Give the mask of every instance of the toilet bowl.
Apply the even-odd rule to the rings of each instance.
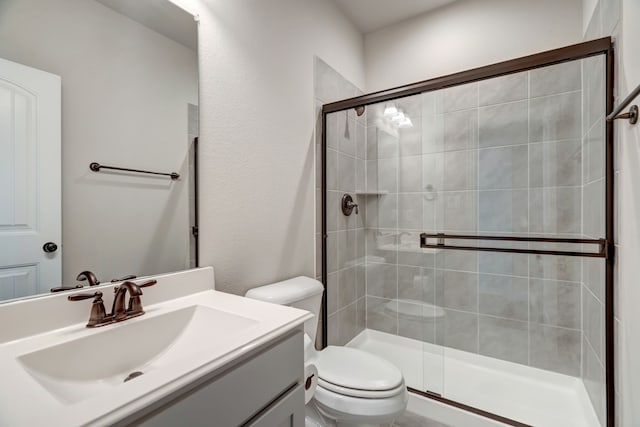
[[[315,393],[307,405],[307,427],[358,426],[377,426],[390,423],[406,409],[408,395],[402,374],[399,369],[386,360],[358,349],[336,346],[329,346],[317,352],[314,345],[318,319],[322,298],[323,287],[321,283],[308,277],[298,277],[281,282],[252,289],[245,296],[250,298],[304,309],[314,314],[314,318],[305,323],[305,363],[314,363],[318,372],[318,381]]]
[[[330,346],[308,359],[318,368],[318,383],[314,398],[311,402],[321,414],[340,425],[378,425],[391,422],[406,409],[407,401],[407,392],[401,372],[395,366],[383,359],[360,350],[344,347]]]

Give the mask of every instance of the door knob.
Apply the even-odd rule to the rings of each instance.
[[[43,245],[43,251],[46,253],[52,253],[56,251],[57,251],[58,247],[54,242],[48,242]]]

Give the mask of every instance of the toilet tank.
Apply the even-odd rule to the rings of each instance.
[[[323,286],[319,281],[303,276],[298,277],[275,283],[254,288],[248,291],[245,296],[249,298],[302,309],[311,312],[315,317],[305,322],[304,329],[314,343],[315,341],[319,315],[322,301],[323,290]]]

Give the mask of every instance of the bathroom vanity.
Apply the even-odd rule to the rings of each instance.
[[[311,315],[306,311],[266,303],[215,291],[212,267],[156,276],[157,285],[144,289],[143,300],[145,315],[97,328],[86,328],[92,301],[67,301],[70,292],[0,305],[0,322],[17,325],[9,330],[0,331],[0,376],[4,379],[0,391],[0,425],[118,425],[173,426],[177,425],[254,426],[299,426],[304,425],[303,324]],[[115,283],[92,288],[105,294],[105,305],[110,306]]]
[[[135,425],[152,426],[176,426],[188,420],[189,426],[234,426],[239,425],[256,426],[300,426],[304,424],[304,382],[301,378],[303,354],[302,334],[298,331],[288,334],[266,348],[254,352],[248,358],[224,369],[218,374],[193,383],[183,392],[177,393],[156,409],[153,405],[125,420],[117,425],[126,425],[135,420]]]

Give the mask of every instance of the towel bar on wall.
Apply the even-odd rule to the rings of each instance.
[[[621,113],[640,93],[640,84],[619,104],[619,106],[615,108],[613,112],[606,117],[606,121],[612,121],[618,119],[628,119],[630,124],[636,124],[638,120],[639,111],[637,105],[632,105],[629,111],[625,113]]]
[[[93,172],[98,172],[102,169],[116,170],[121,171],[131,172],[156,175],[169,176],[173,180],[178,180],[180,176],[177,172],[165,173],[157,172],[135,169],[118,167],[102,165],[96,162],[92,162],[89,166],[90,170],[95,171]]]

